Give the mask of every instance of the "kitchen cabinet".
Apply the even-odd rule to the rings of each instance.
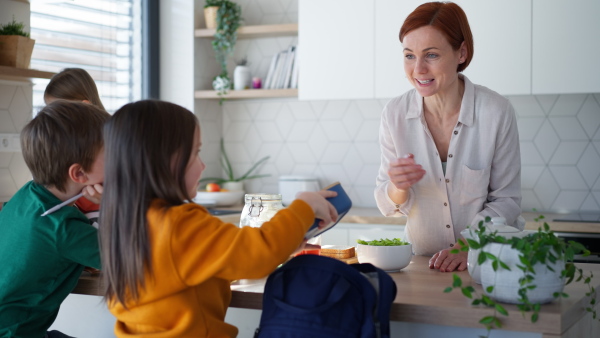
[[[419,5],[428,1],[418,0],[401,1],[391,0],[352,1],[341,11],[336,7],[340,4],[331,0],[321,1],[308,0],[299,2],[299,15],[300,19],[299,42],[302,46],[301,55],[303,66],[300,70],[300,80],[303,84],[299,93],[299,99],[345,99],[392,98],[412,89],[404,74],[402,46],[399,41],[399,30],[406,17]],[[473,0],[457,0],[458,4],[465,10],[474,36],[475,46],[474,58],[465,73],[474,83],[486,86],[505,95],[530,94],[531,87],[531,1],[513,0],[493,2]]]
[[[532,94],[563,93],[577,93],[600,92],[600,62],[596,59],[600,52],[600,40],[598,36],[600,29],[600,0],[575,0],[571,1],[557,0],[533,0],[532,55]]]
[[[303,0],[298,2],[299,26],[298,41],[299,47],[299,98],[304,100],[365,99],[374,97],[374,59],[375,55],[374,44],[374,0],[346,0],[342,3],[338,0]]]
[[[237,99],[279,98],[286,97],[298,97],[298,89],[289,89],[262,89],[240,90],[230,90],[226,95],[220,96],[213,90],[196,90],[194,94],[194,99],[220,99],[224,98],[228,100]],[[241,26],[238,30],[238,39],[247,39],[273,37],[288,36],[293,36],[298,34],[298,24],[275,24],[273,25],[255,25]],[[196,29],[194,33],[195,38],[208,39],[212,39],[215,33],[215,29],[202,28],[204,29]]]

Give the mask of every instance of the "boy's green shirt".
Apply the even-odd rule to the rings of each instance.
[[[90,225],[87,217],[75,207],[66,206],[44,217],[40,214],[62,202],[44,187],[31,181],[24,185],[0,210],[0,337],[31,337],[42,338],[55,319],[61,303],[69,294],[75,286],[85,265],[100,269],[100,260],[97,229]]]

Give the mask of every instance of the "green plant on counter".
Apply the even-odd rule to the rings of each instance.
[[[207,0],[205,7],[218,6],[217,17],[216,19],[217,25],[212,46],[215,53],[215,57],[221,68],[220,74],[213,79],[213,86],[221,98],[220,104],[223,100],[223,97],[231,87],[232,82],[228,76],[227,65],[227,58],[233,53],[235,45],[237,41],[237,31],[240,25],[241,19],[241,8],[236,2],[225,0]]]
[[[12,22],[4,25],[0,25],[0,35],[16,35],[23,36],[29,38],[30,34],[24,30],[24,24],[21,22],[16,22],[14,18],[14,16]]]
[[[546,222],[536,232],[521,238],[515,237],[507,239],[496,232],[487,232],[481,220],[475,233],[477,239],[459,240],[460,249],[452,249],[451,253],[456,254],[462,251],[467,251],[471,248],[481,250],[477,260],[479,265],[489,260],[494,271],[501,269],[510,270],[509,266],[491,253],[485,251],[486,244],[497,243],[510,245],[512,249],[518,250],[521,264],[516,266],[524,273],[519,280],[519,288],[518,292],[520,304],[516,305],[522,314],[531,312],[531,322],[534,323],[538,320],[541,304],[529,302],[527,292],[536,288],[534,266],[539,263],[544,264],[549,271],[554,271],[550,264],[562,260],[566,263],[560,275],[566,279],[566,285],[574,281],[578,282],[582,281],[589,287],[586,296],[590,297],[590,302],[585,311],[592,313],[592,318],[597,319],[596,304],[596,289],[590,284],[593,277],[592,273],[588,276],[584,276],[582,269],[576,267],[573,263],[574,255],[581,253],[585,256],[591,254],[582,244],[557,237]],[[445,288],[444,292],[450,292],[454,289],[459,289],[466,298],[473,299],[472,305],[483,305],[494,309],[494,314],[490,316],[484,316],[479,322],[485,326],[488,331],[488,337],[492,328],[502,328],[502,323],[498,314],[508,316],[506,309],[496,301],[486,294],[478,296],[476,290],[470,285],[463,285],[463,281],[457,274],[453,274],[453,286]],[[560,291],[553,294],[554,298],[565,298],[569,295]],[[495,286],[488,286],[485,291],[491,294]],[[545,217],[540,216],[534,220],[539,223]],[[485,223],[489,222],[490,218],[486,217]]]
[[[241,181],[259,178],[271,176],[268,174],[252,175],[252,171],[253,172],[262,164],[268,160],[270,156],[263,157],[252,165],[241,177],[235,178],[232,166],[227,154],[225,150],[224,141],[222,137],[220,141],[221,159],[221,163],[226,175],[226,178],[210,177],[200,179],[200,183],[205,182],[214,182],[218,184],[221,184],[225,182],[241,182]]]

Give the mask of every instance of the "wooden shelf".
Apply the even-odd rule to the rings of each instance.
[[[217,92],[213,90],[205,90],[195,91],[195,99],[222,99],[220,98],[229,99],[247,99],[270,98],[297,97],[298,95],[298,89],[250,89],[248,90],[238,90],[240,91],[233,90],[229,91],[226,95],[222,96],[217,95]]]
[[[6,66],[0,66],[0,77],[5,78],[35,78],[50,79],[55,73],[44,71],[37,70],[33,69],[25,69]]]
[[[272,37],[296,35],[298,34],[298,24],[278,24],[274,25],[265,25],[243,26],[238,29],[238,39],[253,38]],[[195,37],[204,38],[213,38],[216,29],[206,29],[195,29]]]

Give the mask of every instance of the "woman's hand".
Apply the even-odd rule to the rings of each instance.
[[[414,161],[414,154],[407,154],[406,156],[397,159],[390,162],[390,166],[388,170],[388,174],[391,182],[398,190],[405,191],[409,189],[414,184],[422,179],[426,172],[421,166]]]
[[[467,262],[468,252],[462,251],[456,254],[450,253],[454,248],[448,248],[441,251],[433,255],[429,261],[429,265],[430,269],[437,269],[441,272],[464,271],[467,267]],[[459,248],[459,245],[455,245],[456,248]]]
[[[103,193],[103,188],[102,184],[96,184],[92,185],[89,185],[84,187],[82,191],[84,197],[90,201],[96,204],[100,204],[102,195]]]
[[[321,220],[319,223],[319,228],[322,228],[334,221],[337,220],[338,214],[334,206],[328,201],[324,198],[328,198],[337,196],[337,192],[328,190],[322,190],[317,192],[299,192],[296,196],[296,198],[305,201],[313,209],[316,218]]]

